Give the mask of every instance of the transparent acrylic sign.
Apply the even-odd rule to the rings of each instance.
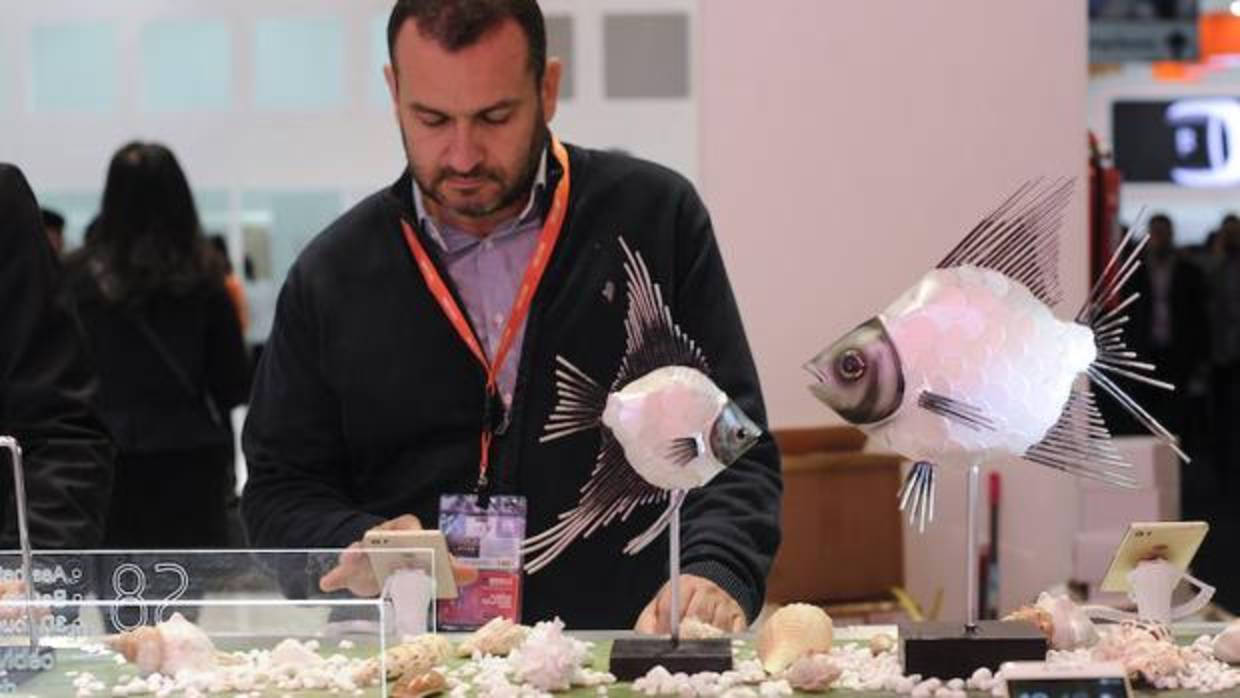
[[[133,695],[253,692],[284,696],[341,694],[388,696],[384,651],[408,636],[435,631],[435,564],[435,552],[424,549],[387,549],[383,550],[127,551],[34,552],[30,601],[18,551],[0,551],[0,694],[39,695]],[[320,581],[346,558],[350,559],[335,575],[341,590],[322,592]]]

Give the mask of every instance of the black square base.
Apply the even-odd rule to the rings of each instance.
[[[682,639],[674,646],[670,637],[652,636],[646,637],[616,639],[612,644],[609,671],[620,681],[628,682],[644,676],[650,669],[661,665],[672,673],[683,672],[689,674],[708,671],[721,673],[733,669],[731,641],[727,638],[692,640]]]
[[[56,664],[56,656],[54,648],[40,646],[32,648],[27,644],[21,645],[0,645],[0,673],[0,694],[15,692],[17,687],[42,674],[54,671]]]
[[[974,631],[967,630],[963,623],[932,622],[903,625],[900,629],[900,650],[905,675],[919,674],[924,678],[936,677],[945,680],[956,678],[968,679],[977,668],[985,667],[995,672],[1004,661],[1044,661],[1048,650],[1047,638],[1032,624],[1024,621],[980,621]]]

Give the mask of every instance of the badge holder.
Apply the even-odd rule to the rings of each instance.
[[[54,649],[40,646],[34,606],[35,592],[33,581],[33,553],[29,537],[27,517],[27,500],[21,447],[15,438],[7,436],[0,436],[0,448],[9,452],[12,465],[21,560],[25,620],[29,642],[28,647],[12,646],[0,646],[0,651],[6,658],[5,666],[29,666],[30,670],[9,670],[5,677],[18,685],[42,672],[38,668],[51,661],[54,665]]]
[[[927,677],[968,677],[978,668],[986,667],[994,671],[1007,661],[1044,661],[1048,650],[1048,640],[1033,624],[1025,621],[979,621],[978,573],[979,545],[977,530],[980,493],[980,463],[975,462],[969,466],[966,503],[966,623],[927,622],[904,625],[900,628],[900,650],[905,675],[918,674]]]
[[[680,638],[679,624],[680,594],[679,588],[681,547],[680,542],[680,511],[685,495],[683,489],[670,493],[676,503],[669,522],[669,579],[671,601],[670,636],[649,636],[618,638],[612,643],[609,670],[619,681],[631,681],[643,676],[656,666],[662,666],[672,673],[724,672],[733,669],[731,642],[728,637],[690,640]]]

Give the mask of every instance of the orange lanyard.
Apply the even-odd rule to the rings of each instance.
[[[531,305],[533,296],[539,285],[561,232],[568,203],[570,179],[567,152],[557,138],[551,137],[551,149],[562,169],[562,175],[557,185],[534,253],[527,267],[502,333],[495,357],[489,361],[470,325],[411,226],[403,218],[401,222],[406,242],[429,289],[462,340],[486,370],[487,415],[490,402],[498,392],[498,377],[514,341],[517,331],[522,327]],[[493,437],[492,426],[489,419],[482,427],[479,484],[479,489],[486,487],[490,445]]]

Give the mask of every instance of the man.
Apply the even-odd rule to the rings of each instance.
[[[57,271],[35,199],[22,173],[12,165],[0,164],[0,435],[14,436],[23,449],[30,539],[34,547],[44,549],[79,549],[97,546],[102,534],[102,524],[111,489],[112,465],[110,444],[88,404],[94,389],[94,377],[72,314],[57,300]],[[9,458],[5,455],[0,456],[0,549],[12,549],[19,543]]]
[[[561,65],[546,58],[543,18],[534,0],[398,0],[388,25],[391,64],[385,71],[409,165],[401,180],[347,212],[310,244],[290,271],[258,374],[244,437],[250,473],[242,506],[251,536],[261,546],[354,546],[369,528],[434,527],[441,495],[476,491],[524,495],[528,503],[527,535],[544,531],[576,503],[594,465],[600,439],[596,431],[543,444],[538,440],[554,405],[556,355],[568,357],[587,374],[609,382],[624,354],[626,299],[621,240],[644,258],[681,328],[696,341],[710,362],[713,380],[760,424],[766,423],[758,381],[707,213],[689,183],[666,169],[623,156],[570,146],[560,149],[546,126],[555,113]],[[765,576],[778,543],[779,457],[768,436],[747,455],[686,500],[684,507],[682,613],[736,631],[761,610]],[[550,567],[525,577],[523,618],[530,621],[560,616],[571,627],[666,631],[669,621],[666,535],[634,557],[620,551],[662,512],[652,504],[568,547]],[[375,592],[356,553],[320,581],[320,588]],[[524,277],[545,240],[551,252],[524,319],[510,313]],[[515,332],[503,333],[511,315]]]
[[[65,220],[63,216],[57,212],[49,209],[43,208],[41,212],[45,233],[48,239],[54,256],[59,259],[64,253],[64,234]]]

